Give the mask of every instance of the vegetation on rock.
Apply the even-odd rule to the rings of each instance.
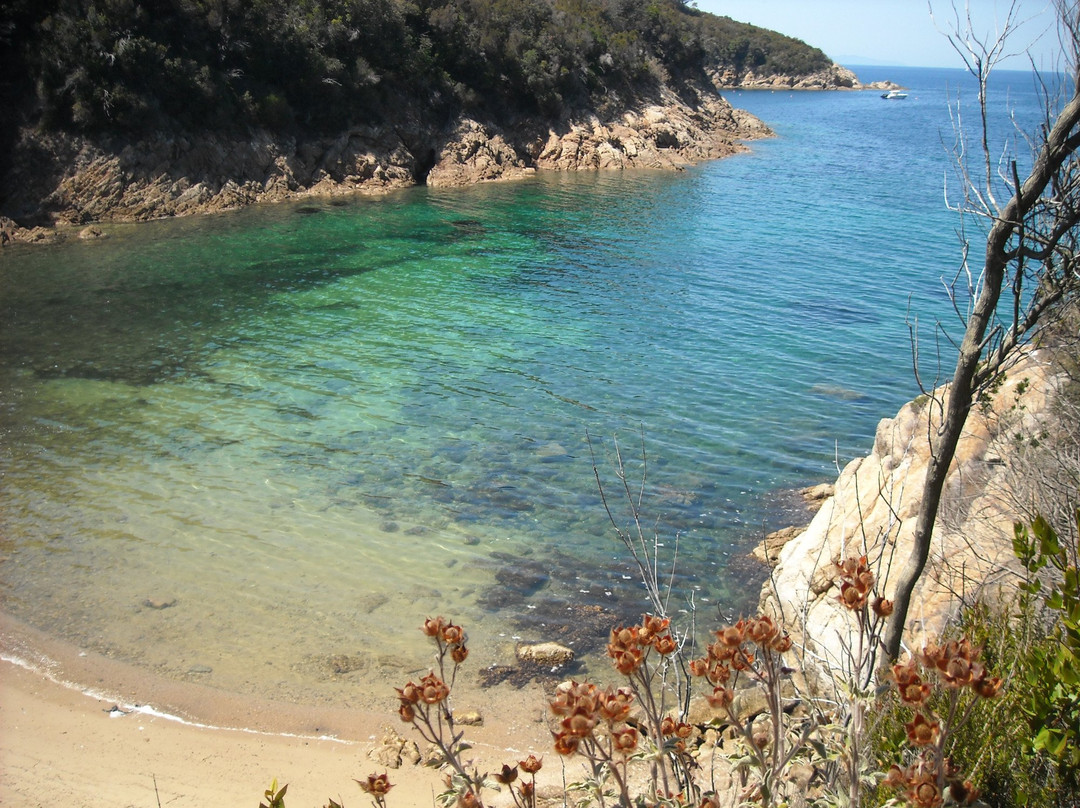
[[[22,111],[22,122],[85,133],[116,132],[141,135],[164,128],[227,130],[255,126],[275,130],[333,131],[352,125],[383,122],[404,110],[438,120],[462,113],[504,121],[522,113],[560,116],[577,109],[621,108],[655,89],[659,82],[697,82],[713,69],[801,74],[830,66],[826,55],[795,39],[691,9],[678,0],[300,0],[155,0],[18,0],[6,5],[4,99]]]

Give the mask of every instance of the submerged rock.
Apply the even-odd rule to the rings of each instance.
[[[531,645],[519,645],[516,650],[516,655],[520,661],[533,662],[545,666],[556,668],[567,665],[574,660],[574,653],[572,649],[554,642],[545,642]]]

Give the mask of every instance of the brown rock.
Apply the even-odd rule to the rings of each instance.
[[[761,543],[754,548],[752,553],[754,557],[767,564],[774,565],[778,562],[780,552],[786,544],[805,530],[806,526],[791,526],[774,532],[766,536]]]
[[[467,726],[482,726],[484,722],[484,717],[480,711],[475,709],[453,713],[456,724]]]
[[[835,487],[832,483],[822,483],[817,485],[800,489],[799,493],[807,504],[820,506],[824,500],[834,495]]]
[[[572,649],[554,642],[546,642],[532,645],[519,645],[516,650],[517,657],[520,661],[535,663],[543,666],[560,667],[568,664],[574,660],[574,653]]]
[[[415,765],[421,761],[421,755],[418,747],[415,742],[405,739],[392,729],[387,728],[384,734],[377,744],[368,753],[368,757],[379,765],[387,768],[396,769],[407,763]]]

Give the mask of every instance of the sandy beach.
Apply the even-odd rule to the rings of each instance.
[[[63,648],[5,616],[0,619],[0,805],[13,807],[54,805],[150,808],[161,806],[257,806],[272,778],[289,785],[286,801],[289,808],[322,808],[331,797],[346,806],[368,805],[370,800],[353,781],[386,770],[394,787],[388,802],[395,807],[432,806],[442,778],[432,769],[407,763],[390,770],[368,757],[389,729],[422,743],[413,730],[396,718],[394,700],[388,696],[386,713],[300,707],[247,700],[206,688],[147,679],[137,671],[89,653],[62,659]],[[548,764],[537,781],[544,792],[558,789],[563,777],[557,756],[550,751],[543,691],[538,685],[498,692],[498,703],[459,705],[459,709],[477,709],[486,717],[482,726],[465,728],[479,767],[491,771],[535,753]],[[502,793],[493,802],[501,805],[509,796]]]

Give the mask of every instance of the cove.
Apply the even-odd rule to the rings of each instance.
[[[873,93],[800,94],[792,98],[743,93],[733,100],[775,126],[780,136],[747,154],[684,172],[553,175],[450,192],[423,188],[341,204],[317,199],[211,217],[107,228],[107,240],[0,252],[0,469],[3,475],[0,586],[5,611],[53,636],[163,676],[296,703],[387,702],[387,687],[425,663],[418,627],[428,615],[444,614],[468,625],[478,668],[510,661],[516,641],[562,640],[582,652],[582,676],[604,670],[598,654],[613,619],[635,619],[646,606],[636,575],[614,537],[593,476],[594,461],[612,503],[621,502],[614,461],[617,435],[633,487],[648,458],[642,514],[669,554],[678,547],[676,610],[696,608],[703,622],[753,609],[762,573],[744,558],[764,533],[794,519],[790,489],[835,478],[837,466],[867,451],[877,422],[915,395],[907,321],[948,317],[941,280],[957,270],[953,220],[940,201],[948,76],[916,72],[909,106],[887,106]]]

